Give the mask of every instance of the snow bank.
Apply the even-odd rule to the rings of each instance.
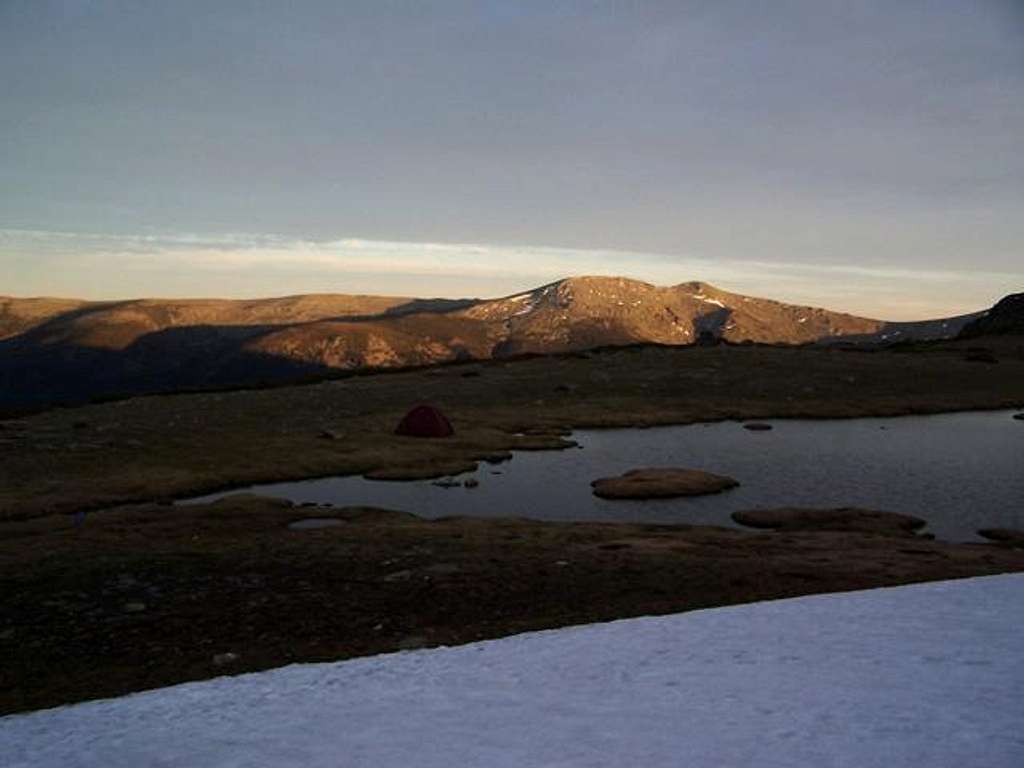
[[[294,666],[263,673],[179,686],[121,698],[0,719],[0,753],[4,766],[181,766],[360,766],[389,767],[676,766],[1024,766],[1024,659],[1018,634],[1024,618],[1024,574],[778,601],[530,634],[455,648],[404,653],[331,664]]]

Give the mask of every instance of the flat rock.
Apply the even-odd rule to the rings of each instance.
[[[773,429],[772,425],[764,422],[747,422],[742,425],[744,429],[752,431],[769,431]]]
[[[977,534],[989,540],[1014,546],[1024,546],[1024,530],[1018,529],[996,528],[979,529]]]
[[[436,459],[413,464],[402,464],[381,467],[365,473],[364,478],[372,480],[407,481],[426,480],[471,472],[477,470],[477,462],[472,460],[446,459]]]
[[[362,525],[382,525],[405,524],[422,519],[410,513],[403,511],[372,507],[353,506],[336,508],[336,517],[348,523],[356,523]]]
[[[1014,414],[1012,418],[1016,420],[1024,421],[1024,412]]]
[[[629,471],[618,477],[602,478],[592,481],[593,493],[598,497],[612,499],[637,499],[668,498],[709,494],[720,492],[739,485],[738,481],[730,477],[696,470],[681,468],[642,468]]]
[[[754,528],[787,531],[847,531],[870,532],[897,535],[909,535],[926,525],[926,520],[912,516],[896,513],[855,508],[817,509],[799,508],[776,508],[739,511],[732,514],[732,519],[742,525]]]

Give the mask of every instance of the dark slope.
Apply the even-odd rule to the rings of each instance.
[[[963,338],[972,338],[985,335],[1024,334],[1024,293],[1017,293],[1006,296],[989,310],[966,325],[959,334]]]

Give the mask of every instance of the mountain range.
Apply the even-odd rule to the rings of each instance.
[[[206,387],[259,384],[369,368],[396,368],[448,362],[579,351],[598,347],[644,343],[675,345],[710,343],[828,344],[833,343],[881,344],[956,336],[969,322],[982,320],[986,312],[920,322],[889,322],[726,292],[701,281],[664,287],[616,277],[573,277],[505,298],[489,300],[459,300],[325,294],[254,300],[140,300],[96,302],[61,299],[0,298],[0,406],[21,406],[80,401],[94,397]]]

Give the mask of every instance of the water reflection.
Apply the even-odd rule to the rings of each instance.
[[[917,515],[929,521],[929,530],[942,539],[974,540],[977,527],[1024,527],[1024,424],[1011,418],[1011,410],[888,419],[827,420],[775,420],[771,431],[749,431],[736,422],[644,429],[579,431],[574,434],[582,449],[521,454],[498,466],[481,464],[477,471],[456,478],[476,480],[477,487],[440,487],[429,482],[385,482],[346,477],[256,486],[245,490],[301,502],[380,506],[408,511],[429,518],[451,515],[531,517],[535,519],[730,524],[729,514],[734,510],[778,506],[859,506]],[[741,487],[708,497],[649,501],[608,501],[592,496],[590,480],[642,466],[682,466],[730,475],[740,481]]]

